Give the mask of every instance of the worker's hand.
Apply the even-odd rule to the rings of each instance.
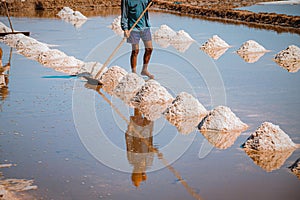
[[[130,35],[129,30],[124,30],[124,37],[128,38]]]

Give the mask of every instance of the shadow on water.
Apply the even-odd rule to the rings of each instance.
[[[77,76],[73,75],[55,75],[51,76],[42,76],[42,78],[51,79],[70,79],[77,78]]]

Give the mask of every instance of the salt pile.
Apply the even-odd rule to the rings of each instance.
[[[123,35],[123,31],[121,27],[121,16],[118,16],[118,17],[114,19],[110,26],[111,29],[118,35]]]
[[[28,37],[22,34],[10,34],[8,35],[7,35],[3,38],[3,42],[9,46],[13,47],[17,49],[19,53],[29,58],[37,60],[38,56],[40,53],[48,51],[49,49],[48,45],[40,42],[30,37]]]
[[[245,149],[246,154],[253,160],[253,162],[267,172],[270,172],[280,168],[285,162],[292,154],[294,151],[294,149],[290,149],[285,151],[258,151],[249,149]]]
[[[11,47],[16,48],[17,43],[21,38],[26,37],[24,34],[11,34],[4,36],[1,40],[2,42]]]
[[[181,52],[185,52],[194,41],[194,39],[192,39],[190,35],[183,30],[176,32],[172,29],[166,25],[161,25],[159,29],[155,31],[153,35],[155,42],[161,46],[161,47],[166,48],[171,45],[178,51]]]
[[[286,69],[290,72],[294,72],[293,73],[297,72],[300,68],[300,48],[294,45],[290,45],[287,49],[280,51],[275,57],[275,62],[279,64],[282,67]]]
[[[103,84],[103,90],[110,94],[113,94],[113,91],[117,85],[118,85],[121,80],[127,73],[124,69],[118,66],[113,66],[107,70],[101,77],[100,79],[100,83]]]
[[[208,40],[208,41],[201,46],[201,49],[207,54],[211,57],[216,60],[228,50],[229,47],[230,49],[230,45],[228,44],[218,36],[217,35],[213,35],[213,37],[209,39]]]
[[[247,140],[242,146],[246,149],[250,149],[260,151],[283,151],[296,148],[296,144],[292,142],[292,141],[286,133],[277,126],[269,122],[265,122],[261,124],[261,125]]]
[[[61,67],[68,68],[72,67],[77,68],[77,73],[83,64],[84,66],[84,62],[81,61],[72,56],[68,56],[63,52],[59,50],[55,49],[52,49],[45,52],[40,53],[38,57],[38,62],[48,67],[55,68],[59,68]]]
[[[72,24],[76,27],[78,28],[82,26],[85,22],[88,19],[82,13],[78,11],[74,11],[70,8],[68,7],[64,7],[62,10],[61,9],[57,15],[64,20]]]
[[[21,38],[26,37],[24,34],[8,34],[10,35],[6,35],[2,40],[2,42],[3,42],[7,45],[11,47],[16,48],[16,46],[19,40],[21,40]]]
[[[190,42],[194,42],[194,38],[193,40],[190,35],[183,30],[181,30],[177,32],[175,36],[171,38],[171,43],[175,43]]]
[[[6,26],[6,25],[1,22],[0,23],[0,33],[3,33],[12,32],[12,30]]]
[[[207,115],[207,111],[201,103],[195,98],[191,95],[185,92],[181,92],[175,99],[169,107],[165,110],[163,114],[167,120],[177,128],[180,133],[184,134],[188,134],[194,130],[202,119],[204,117]]]
[[[203,116],[207,115],[207,111],[201,103],[195,98],[191,95],[185,92],[181,92],[175,99],[172,103],[166,110],[163,115],[169,120],[169,119],[178,118],[192,117]]]
[[[267,50],[261,45],[255,41],[253,40],[249,40],[245,42],[237,51],[238,54],[242,54],[257,53],[267,52],[269,50]]]
[[[298,159],[297,159],[295,163],[288,168],[298,177],[299,180],[300,178],[300,158]]]
[[[90,76],[95,77],[98,72],[102,67],[103,65],[101,63],[97,62],[88,62],[84,63],[81,67],[78,72],[79,76],[81,74],[88,73]],[[101,71],[100,78],[101,76],[101,75],[107,71],[107,67],[106,66],[102,72]]]
[[[245,130],[249,127],[244,123],[232,112],[230,108],[223,106],[219,106],[209,112],[208,117],[207,115],[199,125],[199,129],[202,131],[210,131],[208,130],[223,131],[227,132],[236,131],[243,131]]]
[[[154,32],[153,36],[155,37],[153,38],[158,38],[170,40],[176,36],[176,32],[168,26],[166,25],[161,25],[159,29],[158,30]]]
[[[211,131],[201,131],[202,134],[208,141],[210,143],[215,147],[219,149],[226,149],[232,146],[238,137],[240,136],[241,132],[237,131],[229,132]]]
[[[217,35],[213,35],[213,37],[208,39],[208,41],[201,46],[201,49],[213,49],[228,48],[231,46],[228,44]]]
[[[130,101],[142,87],[145,83],[144,79],[140,77],[135,73],[128,73],[128,74],[124,76],[114,90],[113,94],[119,98],[127,104],[130,105]]]
[[[138,92],[135,97],[134,96],[131,100],[131,104],[135,107],[140,109],[140,110],[144,115],[147,119],[153,121],[159,118],[163,112],[173,100],[173,98],[169,92],[156,81],[154,80],[148,80],[142,87]]]

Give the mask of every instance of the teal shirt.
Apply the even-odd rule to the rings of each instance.
[[[148,5],[151,0],[122,0],[121,3],[121,26],[122,30],[129,30],[133,25],[139,17],[143,11]],[[140,30],[151,27],[150,26],[150,25],[148,13],[147,11],[138,23],[133,30]]]

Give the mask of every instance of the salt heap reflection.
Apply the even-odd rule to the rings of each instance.
[[[216,131],[201,131],[202,135],[207,139],[210,144],[219,149],[226,149],[230,147],[235,143],[236,139],[240,136],[241,132],[239,131],[228,132]]]
[[[248,156],[253,160],[253,162],[267,172],[270,172],[280,168],[291,155],[294,151],[294,149],[292,149],[284,151],[258,151],[246,149],[245,151]]]

